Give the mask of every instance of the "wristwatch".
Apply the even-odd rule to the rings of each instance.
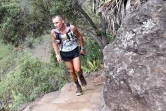
[[[81,47],[81,50],[84,50],[84,47]]]

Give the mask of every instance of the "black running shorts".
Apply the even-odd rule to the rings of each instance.
[[[60,51],[60,53],[62,60],[67,61],[69,61],[79,56],[79,48],[77,46],[74,50],[67,52]]]

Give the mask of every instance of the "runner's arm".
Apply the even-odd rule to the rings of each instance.
[[[58,45],[56,43],[55,33],[52,29],[51,33],[52,41],[53,48],[56,55],[57,60],[60,64],[61,63],[61,59],[59,54],[58,53]]]
[[[77,37],[80,44],[81,48],[84,48],[84,44],[83,37],[81,34],[74,25],[70,25],[70,27],[73,32],[76,36]]]
[[[80,44],[81,49],[80,52],[81,55],[85,55],[84,49],[84,45],[83,36],[81,34],[74,25],[70,25],[70,28],[76,36],[77,37]]]

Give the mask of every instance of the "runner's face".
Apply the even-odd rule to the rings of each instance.
[[[62,27],[64,23],[64,20],[59,19],[59,17],[57,17],[52,20],[54,24],[54,25],[56,28],[56,29],[60,30]]]

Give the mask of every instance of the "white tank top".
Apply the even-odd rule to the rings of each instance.
[[[61,33],[62,44],[60,44],[60,47],[59,47],[61,51],[66,52],[74,50],[78,45],[77,41],[75,40],[69,40],[66,35],[67,34],[63,34],[63,36]]]

